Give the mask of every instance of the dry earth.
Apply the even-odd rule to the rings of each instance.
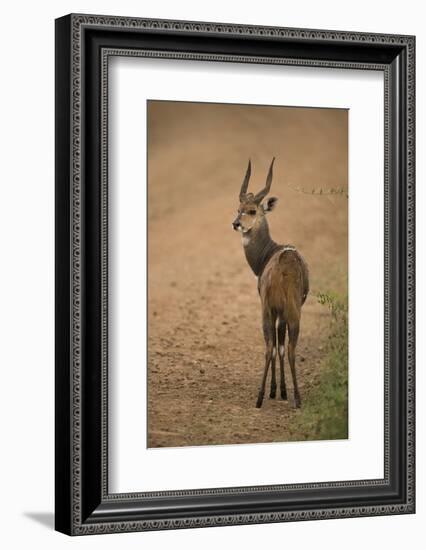
[[[255,278],[245,261],[240,236],[230,228],[238,205],[237,198],[249,155],[254,163],[250,189],[258,190],[264,183],[271,156],[277,156],[271,193],[280,199],[269,220],[272,237],[278,242],[295,244],[309,263],[312,292],[303,308],[297,359],[298,378],[303,402],[307,402],[321,375],[321,367],[330,321],[328,309],[318,304],[313,294],[318,291],[345,291],[347,278],[347,201],[345,196],[319,196],[300,192],[314,189],[347,188],[347,112],[342,110],[233,106],[164,102],[150,102],[148,112],[149,161],[148,220],[149,267],[148,280],[148,443],[149,447],[265,442],[304,439],[303,435],[292,428],[298,411],[292,408],[292,401],[272,400],[265,396],[263,408],[255,409],[255,403],[263,366],[263,340],[260,321],[260,307]],[[286,361],[286,380],[291,397],[291,375]]]

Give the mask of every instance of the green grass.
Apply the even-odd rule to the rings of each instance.
[[[348,307],[347,296],[339,296],[333,293],[319,293],[317,297],[319,303],[330,309],[331,315],[331,330],[326,349],[326,355],[321,365],[321,376],[319,382],[309,393],[305,398],[300,414],[297,419],[297,433],[302,434],[305,440],[344,439],[348,438]]]

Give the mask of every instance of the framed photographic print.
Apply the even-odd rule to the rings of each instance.
[[[414,302],[415,38],[405,36],[72,14],[56,20],[56,530],[72,535],[413,513],[415,509],[414,431]]]

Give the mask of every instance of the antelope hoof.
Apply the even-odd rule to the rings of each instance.
[[[287,401],[288,399],[287,393],[286,389],[281,389],[281,399]]]
[[[256,408],[261,408],[263,401],[264,395],[263,393],[259,393],[256,405]]]
[[[276,397],[276,389],[274,388],[275,389],[271,389],[270,393],[270,397],[271,399],[275,399]]]
[[[301,401],[300,396],[295,396],[294,403],[294,408],[300,408],[301,406]]]

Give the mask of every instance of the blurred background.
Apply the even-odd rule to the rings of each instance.
[[[148,101],[148,299],[149,331],[148,354],[148,443],[149,447],[347,438],[347,334],[336,328],[336,322],[347,322],[348,205],[348,114],[347,110],[154,101]],[[302,410],[293,410],[291,401],[265,399],[262,409],[255,409],[255,402],[263,368],[264,352],[259,300],[255,279],[245,259],[240,236],[230,228],[238,207],[238,196],[249,158],[253,161],[249,190],[256,192],[263,188],[272,156],[276,158],[271,194],[279,199],[276,209],[268,217],[272,239],[279,243],[296,245],[310,267],[311,293],[303,308],[297,359],[298,380],[302,397]],[[337,395],[324,396],[324,387],[328,388],[330,379],[338,381]],[[291,377],[286,360],[286,381],[292,397]]]

